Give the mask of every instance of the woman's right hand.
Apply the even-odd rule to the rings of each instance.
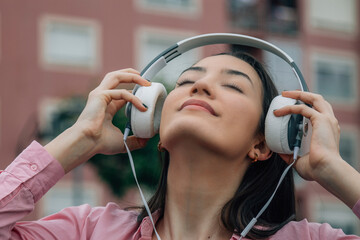
[[[139,72],[133,69],[125,69],[108,73],[97,88],[90,92],[86,105],[75,124],[45,146],[48,152],[56,159],[60,162],[66,172],[86,161],[94,155],[99,153],[106,154],[115,154],[125,151],[123,139],[123,134],[117,127],[112,124],[113,117],[127,102],[131,102],[133,106],[142,111],[148,110],[137,97],[127,90],[116,88],[122,83],[135,83],[144,86],[150,86],[151,83],[140,76]],[[142,139],[130,136],[126,142],[131,150],[140,148],[146,145],[147,139]]]
[[[125,151],[122,132],[112,124],[113,117],[127,102],[131,102],[135,107],[141,111],[145,111],[147,110],[140,100],[127,90],[123,89],[117,89],[118,85],[122,83],[135,83],[144,86],[150,86],[151,83],[140,76],[139,72],[133,69],[126,69],[108,73],[99,86],[90,92],[86,106],[75,124],[79,126],[87,137],[94,141],[96,153],[110,154],[114,154]],[[141,140],[135,137],[129,137],[128,142],[129,148],[133,150],[144,146],[144,141]]]

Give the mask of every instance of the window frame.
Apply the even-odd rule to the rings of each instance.
[[[311,14],[312,10],[312,6],[315,2],[311,0],[307,0],[306,2],[305,0],[305,23],[307,29],[313,34],[328,36],[339,38],[347,39],[348,41],[349,37],[355,39],[358,33],[359,23],[359,14],[357,10],[359,2],[355,0],[354,3],[355,6],[353,7],[355,16],[354,17],[354,25],[353,29],[350,29],[345,31],[339,27],[338,28],[334,27],[333,28],[333,24],[329,23],[325,27],[321,26],[316,26],[319,24],[314,23],[315,20]]]
[[[158,4],[152,4],[148,2],[151,0],[136,0],[134,1],[133,1],[136,9],[141,12],[153,14],[157,15],[161,15],[169,17],[178,17],[187,19],[188,18],[195,19],[200,18],[200,16],[202,12],[201,0],[189,0],[190,2],[190,7],[180,8],[177,6],[169,6],[165,4],[162,6],[156,5]]]
[[[334,228],[340,228],[337,226],[331,225],[338,220],[339,220],[339,223],[343,223],[346,219],[347,224],[351,224],[355,230],[354,234],[359,234],[360,229],[358,224],[356,220],[357,218],[351,210],[344,203],[330,195],[331,196],[323,195],[319,195],[318,198],[313,199],[312,210],[312,215],[310,221],[322,223],[328,223]],[[339,214],[339,212],[343,213],[342,218],[343,219],[339,219]],[[332,217],[328,218],[329,214],[334,215],[336,214],[336,218]]]
[[[335,51],[327,49],[314,49],[309,51],[313,54],[311,54],[311,63],[310,70],[312,76],[313,92],[319,92],[319,88],[318,84],[319,84],[316,65],[320,61],[327,62],[331,62],[331,64],[348,63],[352,70],[353,77],[351,80],[350,87],[354,92],[352,97],[347,98],[336,96],[323,95],[325,99],[329,101],[334,107],[340,107],[343,109],[352,109],[358,106],[358,101],[357,90],[359,86],[357,82],[357,79],[359,75],[357,68],[359,62],[356,55],[349,52],[345,52]]]
[[[38,45],[39,52],[38,54],[39,64],[42,69],[50,71],[72,72],[81,73],[95,73],[100,71],[101,67],[102,39],[101,26],[96,20],[87,18],[71,17],[67,16],[55,15],[51,15],[47,14],[40,17],[38,22],[39,26],[39,38]],[[94,32],[95,42],[94,57],[93,61],[89,64],[73,64],[53,63],[47,61],[45,56],[46,32],[46,27],[52,23],[58,23],[66,25],[72,25],[81,27],[83,26],[92,28]]]
[[[359,169],[359,161],[357,161],[357,160],[359,156],[359,152],[358,150],[360,146],[359,145],[359,133],[358,126],[354,125],[346,124],[340,124],[341,126],[341,130],[340,141],[345,138],[350,139],[352,144],[351,145],[352,150],[354,157],[353,155],[353,159],[344,159],[344,160],[357,170]],[[341,151],[340,147],[339,145],[339,150]]]

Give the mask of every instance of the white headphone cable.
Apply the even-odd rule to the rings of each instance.
[[[273,193],[269,199],[263,207],[256,216],[256,217],[252,219],[241,233],[240,236],[240,240],[247,235],[247,234],[255,224],[257,221],[257,220],[267,208],[271,202],[280,185],[288,172],[295,162],[298,156],[299,148],[300,147],[296,146],[294,148],[293,161],[284,171],[281,176],[275,189]]]
[[[141,198],[148,215],[150,219],[155,233],[158,240],[162,240],[161,239],[155,227],[155,224],[150,210],[146,200],[138,182],[135,169],[134,163],[131,152],[128,147],[126,143],[126,140],[130,131],[129,127],[128,129],[127,127],[124,132],[124,136],[123,141],[124,139],[124,144],[128,154],[131,167],[134,178],[140,193]]]

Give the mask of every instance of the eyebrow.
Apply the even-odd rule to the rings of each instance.
[[[237,70],[231,69],[224,69],[220,72],[230,75],[240,76],[246,78],[253,86],[253,82],[249,76],[243,72]],[[193,66],[184,70],[180,75],[188,71],[205,72],[206,72],[206,68],[202,67],[199,67]]]
[[[249,81],[253,86],[253,83],[250,77],[246,74],[240,71],[231,69],[225,69],[221,71],[229,75],[233,75],[245,77],[248,81],[249,79]]]
[[[206,72],[206,69],[202,67],[197,67],[193,66],[191,67],[190,67],[184,70],[180,75],[181,75],[186,72],[189,71],[205,72]]]

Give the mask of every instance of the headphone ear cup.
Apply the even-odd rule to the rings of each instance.
[[[272,101],[269,108],[265,121],[265,139],[268,146],[273,152],[285,154],[291,154],[294,152],[290,149],[288,136],[289,128],[289,122],[292,115],[287,115],[279,117],[276,117],[273,112],[275,110],[290,105],[296,105],[296,99],[287,98],[280,96],[276,96]]]
[[[135,96],[139,98],[147,107],[147,111],[143,112],[140,111],[133,106],[131,110],[131,125],[132,131],[134,135],[140,138],[150,138],[159,132],[160,123],[161,115],[163,104],[166,98],[167,94],[165,87],[161,83],[152,82],[151,86],[147,87],[140,86],[137,90]]]

